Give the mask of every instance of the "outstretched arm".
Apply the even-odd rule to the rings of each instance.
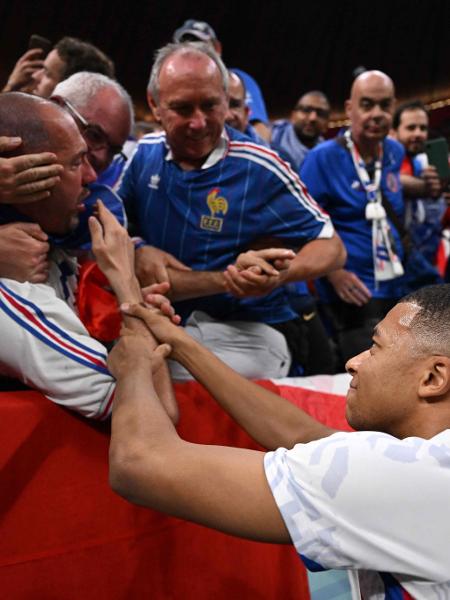
[[[89,225],[92,241],[92,249],[99,266],[107,278],[117,298],[119,303],[128,302],[142,302],[141,290],[134,271],[134,246],[126,231],[102,203],[98,200],[98,218],[90,216]],[[155,376],[155,386],[167,412],[175,422],[178,418],[178,410],[167,365],[163,362]],[[139,321],[125,317],[125,324],[134,330],[143,331],[146,327]],[[152,335],[147,336],[147,342],[154,349],[157,344]]]
[[[169,349],[165,346],[152,351],[145,337],[135,332],[126,332],[108,357],[109,368],[117,380],[116,395],[113,410],[110,452],[110,482],[113,489],[131,501],[175,516],[193,521],[235,535],[268,542],[287,543],[291,541],[266,479],[263,464],[264,454],[256,451],[194,444],[181,440],[163,408],[153,387],[151,363],[159,360]]]
[[[181,328],[176,326],[166,317],[154,310],[135,305],[127,307],[127,314],[132,315],[144,321],[155,337],[162,343],[168,343],[172,349],[171,357],[181,363],[212,395],[225,411],[229,413],[254,439],[266,448],[273,449],[281,446],[290,448],[299,442],[306,442],[326,437],[336,431],[323,425],[295,406],[290,402],[244,378],[223,363],[210,352],[194,340]],[[155,297],[148,297],[153,301]]]

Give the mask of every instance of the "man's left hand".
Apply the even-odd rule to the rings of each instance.
[[[267,295],[277,287],[283,284],[284,272],[288,269],[292,259],[296,256],[293,251],[280,248],[270,248],[256,251],[252,250],[239,255],[234,265],[229,265],[224,273],[224,276],[229,293],[237,297],[244,297],[253,296],[257,297]]]

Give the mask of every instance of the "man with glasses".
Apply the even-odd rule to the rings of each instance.
[[[86,72],[81,72],[73,75],[57,85],[53,93],[52,98],[67,108],[77,122],[88,146],[88,159],[98,176],[102,175],[110,165],[116,155],[120,155],[121,151],[131,132],[134,121],[134,113],[131,98],[124,88],[117,82],[102,74]]]
[[[327,97],[321,91],[312,91],[303,95],[298,101],[296,106],[292,112],[289,120],[278,120],[273,124],[271,146],[298,171],[309,150],[324,140],[324,136],[328,128],[330,106]]]
[[[126,162],[126,158],[120,154],[132,128],[134,116],[132,103],[128,94],[120,84],[106,76],[98,73],[81,72],[73,75],[55,87],[54,101],[64,107],[74,118],[86,142],[88,149],[87,157],[97,176],[96,185],[101,184],[113,185],[118,178]],[[0,249],[0,276],[7,276],[22,281],[40,283],[45,281],[48,273],[48,244],[46,235],[36,224],[10,223],[2,226],[5,230]],[[106,191],[105,202],[122,223],[124,219],[122,203],[112,192]],[[87,216],[83,215],[82,224],[73,239],[75,244],[88,241]],[[8,197],[8,201],[16,203],[24,197],[15,192]],[[19,161],[24,157],[17,157],[13,160]],[[4,209],[0,206],[0,217]]]

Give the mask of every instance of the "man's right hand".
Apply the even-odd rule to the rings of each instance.
[[[23,155],[9,158],[0,158],[0,203],[6,203],[15,204],[32,202],[44,199],[50,195],[50,191],[59,180],[63,169],[62,165],[56,164],[57,156],[49,151],[44,153]],[[0,137],[0,154],[16,150],[22,143],[21,139],[16,137]]]
[[[359,278],[357,275],[349,271],[343,269],[339,269],[328,274],[327,277],[334,288],[336,293],[340,299],[347,303],[356,305],[360,307],[368,303],[372,296],[371,292]]]
[[[180,271],[191,271],[191,268],[185,265],[169,253],[152,246],[145,245],[135,251],[135,267],[137,276],[141,286],[148,286],[156,283],[169,282],[170,280],[168,269],[172,269]]]
[[[26,281],[33,283],[43,283],[47,281],[49,268],[48,255],[49,248],[48,237],[36,223],[23,223],[19,222],[0,226],[0,276],[16,280],[21,282]]]
[[[35,48],[27,51],[20,57],[14,67],[2,92],[21,91],[29,91],[30,86],[33,84],[33,74],[37,71],[43,68],[44,59],[43,58],[43,50],[39,48]]]

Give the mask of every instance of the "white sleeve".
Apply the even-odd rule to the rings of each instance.
[[[338,433],[317,442],[297,445],[291,450],[280,449],[265,456],[266,475],[276,502],[295,546],[308,568],[315,570],[331,568],[363,569],[385,572],[414,574],[432,581],[445,581],[450,571],[448,502],[450,486],[450,430],[430,440],[418,438],[399,439],[378,432]]]
[[[65,302],[57,297],[52,287],[44,284],[21,283],[3,278],[0,282],[0,369],[5,374],[16,376],[26,384],[38,390],[51,400],[90,418],[103,419],[110,415],[115,383],[106,366],[107,351],[104,346],[91,337],[77,316]]]

